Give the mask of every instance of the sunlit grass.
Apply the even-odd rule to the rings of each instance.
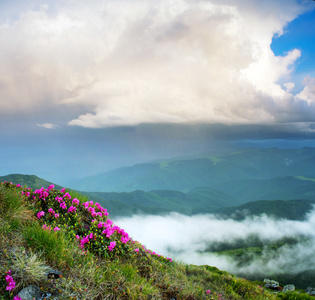
[[[98,203],[93,203],[78,193],[54,190],[53,187],[36,191],[29,191],[19,187],[8,183],[0,185],[0,275],[0,300],[12,300],[21,287],[31,284],[35,284],[60,299],[87,299],[91,300],[106,299],[180,299],[194,300],[219,299],[275,299],[281,297],[285,299],[308,299],[306,293],[299,298],[298,294],[273,294],[254,283],[234,276],[215,267],[186,265],[182,263],[174,262],[147,249],[141,243],[132,241],[124,230],[112,224],[106,211]],[[48,268],[59,270],[63,277],[52,281],[45,275]],[[7,283],[5,277],[9,270],[16,283],[15,288],[11,291],[6,290]]]

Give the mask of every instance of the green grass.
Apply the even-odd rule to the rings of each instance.
[[[8,183],[0,183],[0,282],[0,299],[5,300],[13,299],[20,289],[31,284],[36,284],[44,291],[49,292],[60,299],[87,299],[91,300],[106,299],[185,299],[190,300],[207,299],[277,299],[278,296],[260,287],[255,283],[238,277],[210,266],[197,266],[174,262],[149,250],[142,244],[131,239],[123,240],[127,235],[121,228],[116,227],[112,224],[106,227],[114,230],[108,238],[101,232],[105,227],[99,226],[103,222],[109,225],[110,220],[105,210],[95,203],[86,204],[87,208],[83,205],[88,199],[78,194],[71,194],[72,198],[66,197],[66,191],[53,190],[30,191],[12,184]],[[55,280],[46,279],[45,273],[49,267],[58,270],[62,273],[62,278]],[[16,285],[12,291],[6,291],[6,275],[9,270]],[[112,252],[108,249],[110,242],[117,242]],[[89,235],[89,241],[82,246],[82,240]],[[71,205],[76,207],[76,211],[68,212]],[[78,198],[80,202],[73,203],[73,198]],[[63,202],[67,209],[60,207]],[[29,191],[29,195],[21,194]],[[23,218],[24,213],[28,216]],[[44,211],[42,215],[37,214]]]

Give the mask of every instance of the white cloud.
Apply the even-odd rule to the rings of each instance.
[[[40,123],[36,124],[38,127],[42,127],[48,129],[54,129],[58,127],[56,124],[50,123],[45,123],[39,124]]]
[[[291,81],[290,82],[284,83],[284,86],[287,92],[290,93],[295,87],[295,83]]]
[[[205,215],[187,216],[175,213],[163,216],[154,216],[148,215],[119,218],[114,222],[125,229],[132,238],[139,241],[148,248],[162,255],[170,256],[177,261],[182,261],[186,263],[203,265],[208,264],[233,273],[244,273],[248,275],[252,273],[269,274],[279,270],[288,273],[296,273],[310,269],[315,269],[315,264],[312,259],[315,248],[315,234],[313,229],[315,225],[315,210],[312,210],[304,221],[294,221],[282,219],[277,220],[266,216],[254,217],[248,217],[243,221],[237,221],[230,219],[221,219],[212,215]],[[216,243],[232,243],[237,240],[245,240],[253,236],[257,236],[263,241],[274,242],[283,238],[291,238],[302,239],[295,245],[281,247],[270,255],[270,250],[265,249],[260,257],[255,259],[247,265],[240,267],[229,257],[221,256],[214,253],[203,253],[208,247]],[[302,237],[307,240],[303,241]]]
[[[5,101],[0,102],[0,111],[13,114],[19,110],[25,111],[53,104],[86,107],[87,112],[70,121],[69,124],[87,127],[100,127],[146,123],[232,122],[246,123],[290,121],[291,112],[296,106],[300,107],[295,119],[303,119],[306,108],[300,106],[302,99],[293,97],[288,90],[283,90],[277,81],[283,77],[288,78],[296,60],[301,54],[299,50],[293,50],[283,57],[277,57],[271,52],[270,45],[273,35],[282,33],[284,26],[305,9],[295,1],[266,1],[262,6],[261,1],[194,1],[176,0],[171,2],[163,0],[151,1],[103,1],[61,1],[41,7],[37,10],[26,10],[16,20],[3,22],[0,28],[0,37],[3,42],[0,46],[0,95]]]
[[[303,84],[304,82],[305,87],[300,93],[296,95],[296,98],[304,100],[308,103],[309,106],[312,105],[314,106],[315,102],[315,78],[307,77],[306,79],[305,77]]]

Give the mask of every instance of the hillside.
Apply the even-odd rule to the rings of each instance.
[[[315,182],[312,178],[299,176],[290,176],[286,177],[279,177],[270,179],[262,180],[249,179],[243,180],[235,180],[226,182],[223,184],[217,184],[213,186],[213,188],[226,194],[235,199],[235,203],[243,203],[251,201],[264,200],[287,200],[304,199],[315,200]]]
[[[209,213],[214,211],[219,208],[235,205],[235,200],[231,197],[222,192],[207,188],[197,188],[188,193],[169,190],[162,190],[146,192],[142,191],[135,191],[127,193],[81,192],[96,202],[97,201],[106,207],[111,214],[117,216],[129,216],[135,214],[160,214],[172,212],[176,212],[188,215],[202,213]]]
[[[264,214],[277,218],[282,218],[290,220],[304,220],[306,215],[312,210],[315,204],[315,200],[260,200],[246,203],[242,205],[234,207],[227,207],[216,210],[215,212],[227,218],[232,218],[238,220],[242,220],[249,216],[258,216]]]
[[[314,179],[305,177],[286,177],[267,180],[236,180],[225,184],[215,186],[215,189],[203,187],[196,188],[187,193],[169,190],[159,190],[147,192],[141,191],[137,191],[121,193],[113,192],[79,192],[82,194],[88,196],[91,200],[96,201],[106,208],[113,217],[122,216],[131,216],[137,214],[150,214],[152,215],[176,212],[187,215],[222,212],[229,216],[235,215],[235,211],[247,211],[251,214],[258,214],[265,213],[289,219],[303,219],[306,212],[311,209],[311,204],[315,199],[315,184]],[[12,174],[14,175],[2,176],[5,181],[16,183],[21,182],[22,187],[30,182],[33,189],[38,189],[42,186],[48,186],[52,183],[33,175]],[[237,213],[238,218],[245,214]],[[252,202],[240,205],[247,201]],[[57,186],[55,187],[61,190],[61,187]],[[293,201],[283,201],[288,199]]]
[[[44,186],[48,186],[54,183],[45,180],[34,175],[14,174],[8,174],[10,175],[0,176],[0,182],[2,182],[6,181],[11,182],[15,184],[19,184],[23,186],[23,187],[26,186],[32,189],[39,189]],[[53,185],[58,189],[61,189],[62,187],[56,184]]]
[[[22,299],[23,289],[32,285],[37,287],[38,299],[53,297],[61,299],[197,299],[312,299],[305,293],[290,292],[274,294],[254,283],[237,277],[209,266],[195,266],[178,263],[169,258],[161,256],[148,249],[139,242],[135,241],[121,228],[112,224],[105,208],[78,194],[70,194],[64,190],[55,190],[53,186],[33,191],[10,183],[0,183],[0,271],[3,276],[0,284],[1,300]]]
[[[314,166],[315,156],[315,148],[289,149],[285,149],[269,148],[265,149],[255,148],[251,148],[235,152],[225,153],[215,155],[211,154],[193,158],[165,160],[116,169],[99,175],[81,179],[73,183],[70,187],[82,191],[115,192],[128,192],[136,190],[142,190],[146,191],[157,190],[176,190],[184,192],[188,192],[197,187],[212,187],[215,185],[222,184],[236,180],[265,180],[278,177],[297,176],[304,176],[306,177],[315,176],[315,170]]]

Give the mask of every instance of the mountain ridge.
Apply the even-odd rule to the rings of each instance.
[[[70,187],[75,189],[88,191],[111,192],[127,192],[135,190],[142,190],[146,191],[159,190],[176,190],[184,192],[188,192],[194,188],[199,187],[212,187],[219,184],[237,179],[271,179],[276,177],[297,176],[315,176],[315,168],[311,167],[315,165],[315,148],[306,147],[298,149],[258,148],[249,148],[227,153],[219,154],[208,156],[204,155],[199,158],[195,156],[191,159],[173,159],[156,161],[149,163],[144,163],[112,170],[108,172],[76,181]]]

